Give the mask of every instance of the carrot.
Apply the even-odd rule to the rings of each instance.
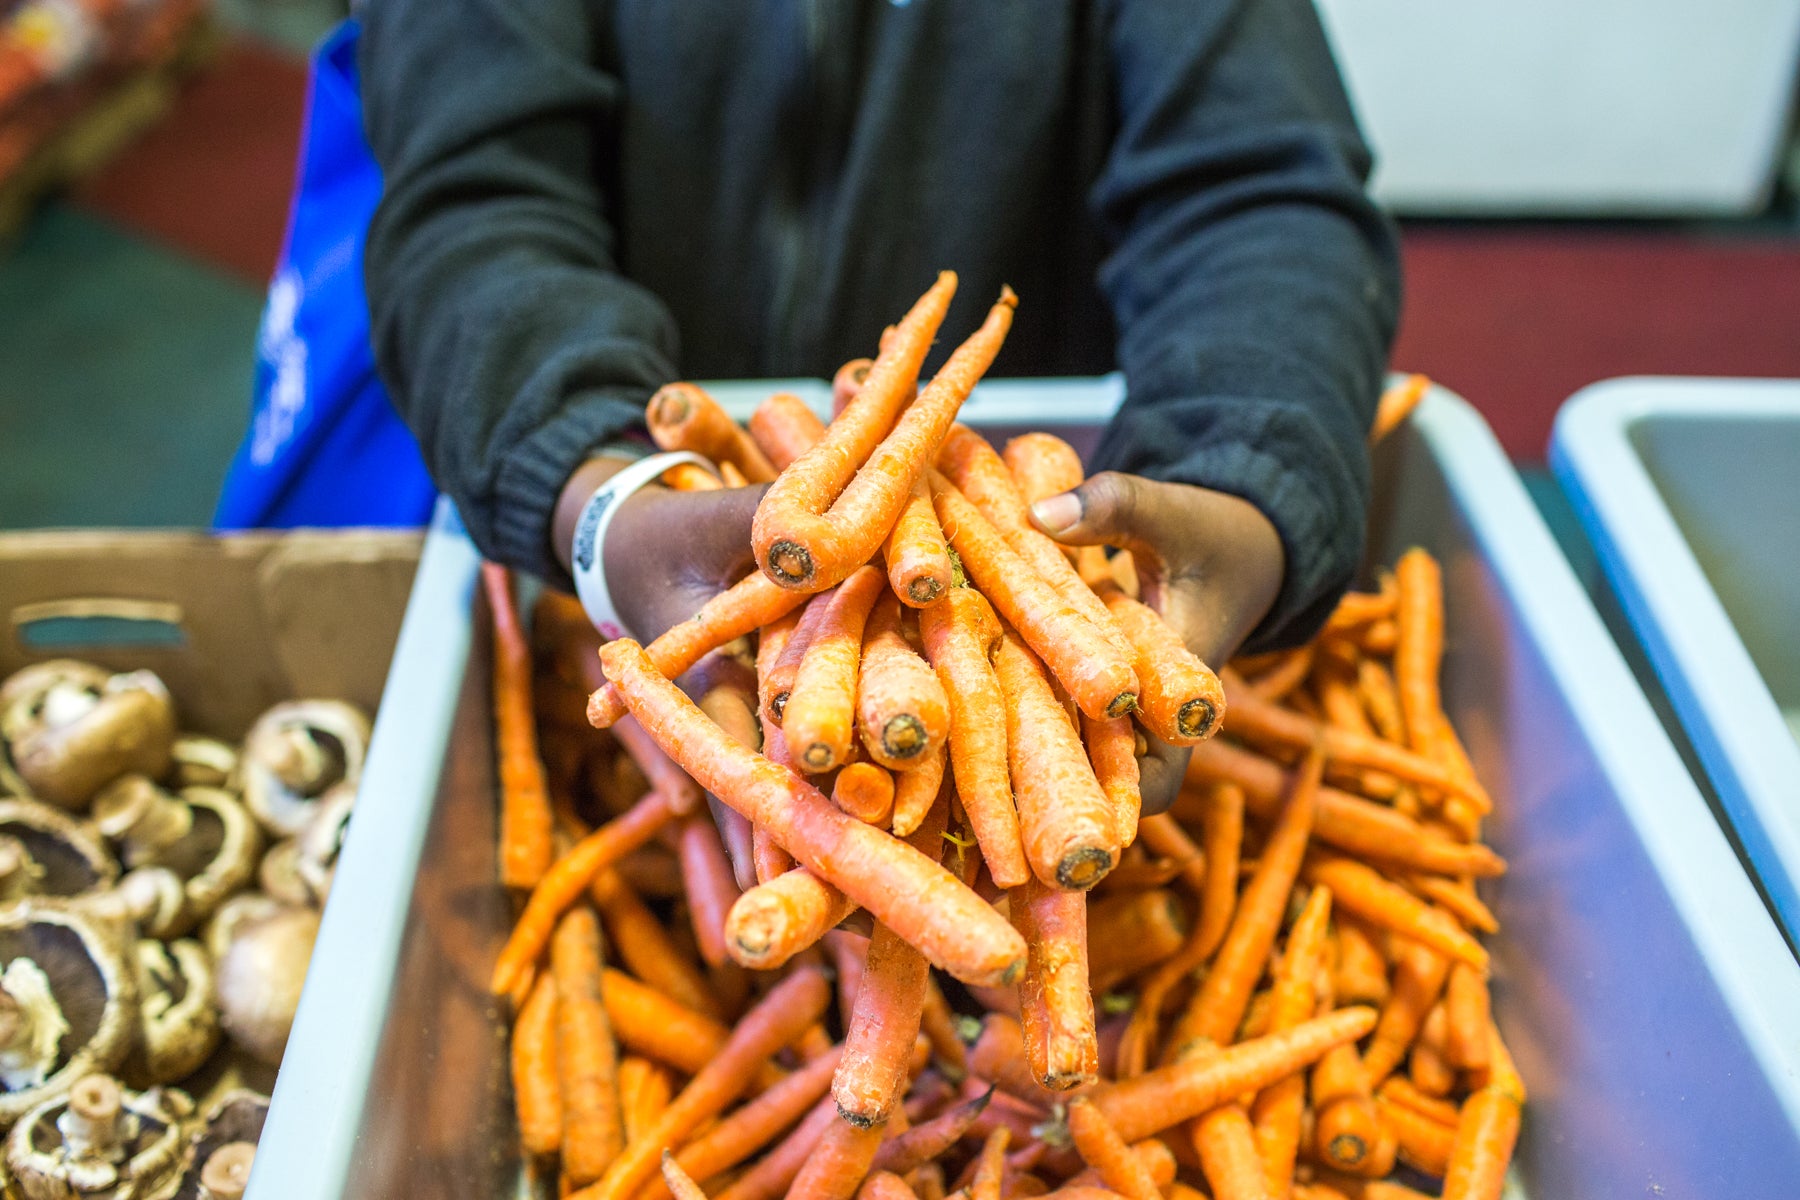
[[[1447,1022],[1445,1055],[1450,1065],[1467,1070],[1485,1069],[1489,1062],[1490,997],[1485,975],[1464,963],[1458,962],[1451,965],[1446,985],[1444,1007]]]
[[[600,1177],[624,1146],[622,1117],[617,1082],[617,1050],[601,996],[600,930],[592,911],[576,907],[563,917],[552,940],[551,951],[555,991],[556,1056],[563,1124],[560,1154],[564,1173],[582,1185]]]
[[[800,398],[790,393],[781,392],[771,395],[754,410],[748,422],[749,432],[758,447],[778,470],[784,470],[824,436],[826,426]]]
[[[973,1173],[967,1186],[968,1200],[1000,1200],[1002,1183],[1006,1167],[1006,1150],[1011,1138],[1011,1130],[1004,1126],[997,1126],[987,1136],[979,1153],[971,1165]]]
[[[858,674],[864,628],[873,606],[884,590],[885,579],[873,566],[864,566],[851,573],[837,590],[807,646],[781,719],[782,733],[800,769],[813,773],[829,770],[843,762],[851,750]]]
[[[528,1155],[547,1155],[557,1153],[562,1140],[562,1107],[556,1044],[556,987],[553,975],[541,975],[536,981],[514,1024],[511,1045],[511,1066],[513,1089],[522,1147]]]
[[[1031,527],[1027,503],[1001,458],[985,438],[968,427],[960,424],[952,426],[939,451],[936,466],[993,525],[1002,535]]]
[[[1065,440],[1045,432],[1031,432],[1009,439],[1001,456],[1027,505],[1051,496],[1075,489],[1085,479],[1085,469],[1076,451]]]
[[[853,1122],[841,1119],[829,1125],[786,1193],[793,1200],[850,1200],[870,1170],[885,1133],[879,1125],[860,1126]]]
[[[1223,1105],[1201,1117],[1194,1125],[1193,1142],[1215,1200],[1267,1200],[1271,1193],[1258,1152],[1253,1129],[1242,1104],[1232,1103]]]
[[[1499,931],[1499,921],[1488,907],[1483,904],[1466,881],[1454,881],[1437,876],[1414,872],[1404,876],[1403,881],[1408,890],[1448,911],[1469,929],[1491,934]]]
[[[1404,1077],[1394,1076],[1384,1082],[1378,1092],[1379,1098],[1390,1104],[1405,1108],[1436,1123],[1453,1129],[1459,1117],[1459,1108],[1456,1103],[1424,1092]]]
[[[704,491],[719,490],[725,486],[720,478],[699,465],[689,462],[684,462],[675,465],[663,473],[660,479],[663,485],[677,491]]]
[[[1455,1124],[1445,1125],[1409,1107],[1395,1103],[1383,1095],[1377,1097],[1376,1102],[1381,1121],[1395,1137],[1400,1159],[1417,1169],[1433,1176],[1442,1177],[1448,1164],[1455,1138]]]
[[[1505,1089],[1490,1086],[1474,1092],[1464,1104],[1445,1171],[1442,1195],[1445,1200],[1498,1200],[1503,1191],[1505,1174],[1518,1136],[1521,1113],[1521,1101]]]
[[[1417,753],[1431,754],[1442,715],[1438,678],[1443,648],[1443,599],[1441,570],[1430,554],[1416,547],[1403,554],[1394,568],[1398,589],[1396,616],[1398,639],[1394,653],[1395,680],[1409,743]]]
[[[922,607],[937,602],[954,584],[954,575],[947,544],[932,503],[928,485],[922,475],[913,480],[908,496],[883,546],[890,584],[897,596],[912,607]]]
[[[672,1078],[667,1068],[648,1059],[636,1056],[625,1056],[619,1061],[618,1082],[624,1136],[627,1141],[647,1129],[669,1102],[672,1094]]]
[[[1139,826],[1139,836],[1142,844],[1177,868],[1176,875],[1197,898],[1204,893],[1210,859],[1171,815],[1164,813],[1142,819]],[[1235,853],[1232,854],[1233,864],[1229,874],[1235,876]],[[1221,922],[1220,933],[1222,937],[1225,922]],[[1241,795],[1239,800],[1241,820]]]
[[[956,275],[945,271],[898,324],[896,336],[875,361],[856,396],[826,429],[825,435],[782,472],[760,502],[753,522],[752,541],[756,561],[771,580],[782,586],[815,592],[842,579],[871,556],[896,515],[906,492],[893,497],[893,509],[884,520],[864,518],[860,527],[833,522],[830,517],[860,470],[864,468],[889,433],[917,381],[918,373],[956,287]]]
[[[916,1125],[886,1141],[878,1151],[871,1169],[904,1175],[943,1154],[970,1129],[988,1106],[992,1093],[991,1087],[986,1093],[966,1101],[929,1120]]]
[[[671,1152],[665,1148],[662,1154],[661,1168],[662,1176],[676,1200],[707,1200],[706,1194],[680,1166]]]
[[[1036,574],[985,517],[942,476],[932,473],[931,483],[940,521],[965,570],[985,596],[1047,664],[1084,713],[1094,717],[1126,715],[1135,709],[1139,685],[1128,657],[1113,647],[1106,634]]]
[[[1314,981],[1323,965],[1328,946],[1327,931],[1331,897],[1328,889],[1314,888],[1293,925],[1276,971],[1267,1032],[1277,1035],[1296,1027],[1312,1015],[1318,1000]],[[1285,1194],[1291,1184],[1306,1100],[1305,1075],[1295,1072],[1259,1092],[1251,1108],[1257,1149],[1271,1190],[1278,1195]]]
[[[812,598],[807,604],[782,616],[759,631],[755,663],[757,683],[757,711],[765,727],[779,726],[779,719],[791,689],[793,679],[810,638],[828,603],[826,592]]]
[[[990,1013],[983,1019],[980,1033],[970,1048],[969,1068],[973,1075],[995,1085],[1004,1093],[1037,1105],[1049,1104],[1053,1098],[1034,1077],[1026,1060],[1024,1033],[1019,1020],[1005,1013]]]
[[[539,756],[533,708],[530,653],[513,598],[510,571],[496,563],[482,563],[482,579],[494,621],[493,697],[497,767],[501,794],[499,869],[501,885],[511,888],[534,888],[551,865],[553,820],[543,765]]]
[[[1366,1003],[1378,1006],[1386,1001],[1389,993],[1387,962],[1376,942],[1375,932],[1364,922],[1347,914],[1338,914],[1336,934],[1336,959],[1332,966],[1333,990],[1340,1003]]]
[[[675,1159],[691,1175],[704,1181],[737,1166],[801,1117],[826,1094],[842,1053],[841,1046],[836,1046],[772,1086],[681,1148]],[[662,1192],[651,1183],[640,1195],[643,1200],[661,1200]]]
[[[662,450],[683,450],[695,452],[721,465],[729,464],[741,471],[746,480],[759,483],[774,480],[777,471],[751,438],[708,393],[693,383],[679,382],[666,385],[653,394],[646,408],[646,422],[652,438]]]
[[[1240,897],[1232,924],[1201,986],[1173,1029],[1171,1046],[1178,1054],[1186,1044],[1202,1040],[1222,1045],[1231,1043],[1248,1005],[1252,989],[1263,970],[1286,910],[1287,900],[1301,866],[1313,821],[1313,810],[1323,764],[1322,750],[1316,744],[1295,776],[1287,802],[1264,847],[1256,869]]]
[[[865,1129],[886,1122],[905,1086],[909,1051],[920,1030],[930,967],[924,957],[879,921],[875,923],[857,1001],[848,1016],[843,1060],[834,1079],[833,1093],[842,1118]]]
[[[1405,420],[1419,404],[1432,382],[1423,374],[1412,374],[1384,391],[1379,400],[1369,439],[1371,445],[1379,443]]]
[[[1485,975],[1489,957],[1483,947],[1446,913],[1430,907],[1399,886],[1382,878],[1375,870],[1355,860],[1339,856],[1317,854],[1309,858],[1303,873],[1308,882],[1330,887],[1339,906],[1349,912],[1466,963]]]
[[[946,1190],[942,1169],[937,1163],[933,1162],[922,1165],[906,1175],[907,1183],[914,1191],[919,1200],[945,1200]]]
[[[1075,1146],[1083,1159],[1098,1172],[1106,1187],[1132,1200],[1161,1200],[1161,1193],[1147,1166],[1132,1150],[1095,1105],[1084,1097],[1076,1097],[1068,1107],[1068,1127]],[[972,1194],[971,1200],[982,1200]]]
[[[1155,610],[1113,588],[1106,588],[1104,598],[1105,606],[1132,647],[1136,674],[1141,686],[1138,704],[1145,727],[1159,739],[1173,745],[1188,745],[1213,735],[1226,711],[1227,698],[1217,675],[1191,651]]]
[[[1081,721],[1090,762],[1095,778],[1110,801],[1116,836],[1123,846],[1136,841],[1140,817],[1141,801],[1139,769],[1135,755],[1136,737],[1135,727],[1130,717],[1105,718],[1098,720],[1083,715]]]
[[[1443,955],[1421,944],[1409,942],[1402,945],[1397,957],[1391,993],[1364,1057],[1364,1067],[1370,1087],[1379,1085],[1398,1065],[1419,1031],[1423,1021],[1445,986],[1449,963]]]
[[[1384,1137],[1384,1128],[1373,1100],[1365,1091],[1343,1096],[1322,1104],[1315,1100],[1314,1136],[1317,1157],[1327,1164],[1345,1172],[1370,1176],[1385,1174],[1391,1167],[1391,1157],[1380,1148]]]
[[[678,833],[678,853],[690,921],[701,956],[708,966],[716,968],[728,959],[723,926],[740,893],[716,824],[705,814],[695,814],[682,821]]]
[[[1004,889],[1021,885],[1029,875],[1008,771],[1005,701],[988,656],[993,644],[977,632],[991,623],[997,634],[997,625],[981,596],[972,589],[958,588],[938,604],[921,611],[919,621],[926,652],[946,695],[951,733],[948,749],[957,791],[995,883]]]
[[[892,595],[880,597],[866,626],[856,697],[857,722],[862,742],[876,762],[892,770],[903,771],[921,764],[933,747],[943,744],[950,730],[949,702],[942,682],[902,632],[900,606]]]
[[[1376,592],[1346,592],[1323,625],[1322,632],[1328,634],[1343,632],[1392,616],[1396,608],[1397,588],[1391,572],[1383,571]]]
[[[1447,1019],[1444,1005],[1440,1002],[1431,1007],[1419,1027],[1408,1056],[1408,1080],[1423,1093],[1436,1097],[1448,1096],[1457,1086],[1457,1074],[1444,1055],[1447,1036]]]
[[[842,412],[861,390],[874,364],[873,360],[866,358],[848,360],[835,374],[832,381],[833,409],[834,416]]]
[[[731,742],[670,683],[659,675],[637,643],[621,638],[602,650],[608,677],[621,686],[641,723],[700,784],[756,823],[766,826],[785,848],[956,977],[978,985],[1006,983],[1023,967],[1023,942],[989,906],[945,870],[910,847],[837,811],[821,794],[792,773]]]
[[[940,745],[927,753],[923,764],[897,774],[895,782],[895,795],[891,828],[896,837],[911,834],[936,802],[943,788],[947,751],[945,746]]]
[[[618,970],[607,968],[602,975],[601,993],[609,1021],[618,1041],[632,1052],[662,1062],[690,1074],[701,1068],[716,1052],[730,1034],[726,1027],[712,1018],[688,1008]]]
[[[686,953],[672,940],[659,919],[612,869],[596,873],[589,895],[600,911],[615,955],[632,975],[688,1008],[715,1018],[722,1016],[704,975]]]
[[[717,1196],[716,1200],[779,1200],[787,1191],[830,1127],[841,1123],[833,1103],[828,1098],[819,1102],[779,1144]]]
[[[1322,841],[1361,857],[1423,871],[1453,875],[1495,876],[1504,872],[1506,864],[1486,846],[1459,844],[1427,831],[1421,824],[1388,808],[1328,787],[1320,788],[1314,833]],[[1229,780],[1243,788],[1250,812],[1267,820],[1278,808],[1286,774],[1278,763],[1215,738],[1192,748],[1187,781],[1204,783],[1214,779]]]
[[[839,809],[861,821],[876,826],[886,825],[892,817],[895,789],[893,776],[881,767],[869,763],[857,762],[840,769],[833,786],[832,799]]]
[[[822,935],[845,919],[858,907],[840,891],[805,868],[795,868],[744,892],[732,907],[725,926],[726,941],[733,960],[752,970],[770,970],[782,966],[795,954],[816,943]]]
[[[957,1030],[956,1019],[936,981],[928,978],[925,1003],[922,1011],[921,1028],[928,1040],[940,1070],[954,1081],[959,1081],[967,1075],[967,1049]]]
[[[720,478],[726,488],[740,488],[749,486],[750,481],[739,468],[729,461],[718,463],[719,467]]]
[[[719,1112],[750,1085],[758,1065],[791,1040],[822,1014],[830,997],[823,975],[815,969],[800,969],[772,989],[739,1022],[718,1054],[703,1067],[668,1107],[652,1129],[625,1146],[596,1185],[582,1194],[584,1200],[616,1200],[632,1196],[651,1177],[661,1151],[691,1134],[701,1122]]]
[[[1305,682],[1312,669],[1316,652],[1312,643],[1281,653],[1277,664],[1248,682],[1248,690],[1259,698],[1275,704],[1285,699]]]
[[[920,1195],[901,1177],[890,1172],[880,1171],[869,1175],[857,1192],[857,1200],[921,1200]]]
[[[664,796],[672,812],[682,817],[693,812],[701,805],[699,788],[643,731],[634,720],[624,717],[613,724],[611,730],[616,740],[636,764],[654,790]]]
[[[509,995],[522,974],[538,960],[562,914],[586,891],[595,875],[653,838],[673,816],[664,797],[652,792],[625,814],[600,827],[553,864],[534,889],[497,960],[490,985],[493,995]]]
[[[1176,896],[1168,891],[1155,890],[1109,896],[1088,902],[1089,983],[1094,993],[1104,994],[1144,969],[1169,958],[1183,946],[1188,930],[1188,921]]]
[[[1158,1139],[1149,1139],[1130,1146],[1131,1152],[1146,1171],[1159,1192],[1175,1187],[1178,1164],[1173,1153],[1164,1142]],[[1099,1187],[1104,1182],[1098,1171],[1090,1167],[1069,1178],[1066,1187]]]
[[[1238,901],[1236,890],[1244,824],[1245,790],[1233,783],[1223,782],[1205,789],[1202,813],[1202,845],[1207,871],[1195,928],[1196,951],[1202,959],[1212,957],[1230,928]]]
[[[1099,785],[1076,730],[1055,697],[1036,657],[1008,630],[995,653],[996,676],[1005,699],[1009,762],[1026,858],[1039,879],[1056,887],[1086,890],[1099,881],[1115,864],[1120,844],[1113,803]]]
[[[1385,772],[1403,780],[1460,795],[1484,812],[1491,809],[1491,801],[1472,777],[1465,779],[1435,761],[1380,739],[1327,725],[1259,698],[1228,670],[1224,677],[1226,701],[1231,707],[1231,725],[1234,736],[1251,743],[1299,750],[1316,739],[1324,740],[1326,755],[1333,763]]]
[[[802,604],[807,597],[776,587],[756,571],[707,601],[694,616],[670,628],[645,647],[650,661],[659,673],[671,679],[684,674],[709,652],[766,625]],[[588,719],[595,728],[607,728],[627,711],[616,687],[609,683],[589,698]]]
[[[760,825],[752,825],[752,851],[756,876],[759,883],[766,883],[793,870],[796,864],[794,859],[775,839],[770,830]],[[769,759],[785,767],[792,766],[785,758],[771,753]],[[779,741],[779,730],[773,730],[770,735],[771,741]]]
[[[1034,1079],[1047,1090],[1062,1091],[1093,1081],[1098,1076],[1098,1047],[1092,991],[1088,984],[1088,950],[1085,898],[1079,893],[1053,890],[1034,878],[1009,894],[1012,921],[1024,937],[1028,948],[1027,964],[1019,988],[1024,1045]]]

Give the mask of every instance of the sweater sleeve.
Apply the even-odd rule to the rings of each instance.
[[[360,60],[367,136],[384,175],[384,195],[369,231],[365,275],[377,364],[439,487],[455,500],[473,540],[488,556],[554,579],[562,574],[549,543],[557,494],[573,468],[596,447],[637,427],[649,392],[676,376],[675,324],[659,300],[619,274],[601,179],[607,176],[605,128],[616,116],[619,81],[593,65],[596,32],[584,0],[384,0],[367,6]]]
[[[1280,532],[1287,570],[1278,599],[1245,648],[1266,651],[1312,635],[1354,575],[1366,535],[1371,470],[1366,441],[1397,316],[1400,272],[1394,231],[1363,191],[1370,163],[1310,0],[1116,0],[1108,26],[1116,121],[1112,147],[1090,198],[1111,243],[1099,277],[1120,329],[1119,357],[1129,395],[1099,448],[1099,466],[1233,493],[1258,505]]]

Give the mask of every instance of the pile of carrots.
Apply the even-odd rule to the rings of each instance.
[[[956,284],[947,273],[882,340],[878,357],[845,365],[828,426],[792,396],[771,396],[742,430],[698,387],[672,384],[650,402],[648,422],[659,445],[704,453],[720,473],[679,467],[664,482],[685,489],[768,482],[752,531],[758,569],[649,644],[600,640],[572,600],[544,594],[527,637],[505,571],[489,566],[503,882],[527,898],[493,972],[492,991],[513,1007],[512,1072],[524,1161],[546,1192],[589,1199],[1004,1200],[1046,1195],[1062,1200],[1400,1200],[1433,1185],[1446,1200],[1499,1197],[1525,1092],[1489,1014],[1485,934],[1497,929],[1474,884],[1505,869],[1479,837],[1490,804],[1438,702],[1444,612],[1437,564],[1414,549],[1371,591],[1347,595],[1310,646],[1209,669],[1143,600],[1128,552],[1064,548],[1032,527],[1028,505],[1082,481],[1075,451],[1042,433],[995,448],[954,421],[1011,326],[1010,291],[928,382],[918,376]],[[1183,793],[1169,814],[1140,814],[1137,759],[1149,737],[1193,748]],[[1425,389],[1417,376],[1384,398],[1377,431],[1394,427]]]

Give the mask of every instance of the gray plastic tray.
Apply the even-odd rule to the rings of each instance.
[[[1750,380],[1647,378],[1609,381],[1578,392],[1559,413],[1551,449],[1552,464],[1673,712],[1793,945],[1800,946],[1800,412],[1800,382]]]
[[[1516,1171],[1523,1194],[1558,1199],[1650,1196],[1786,1200],[1800,1193],[1800,968],[1796,964],[1485,424],[1460,399],[1438,390],[1380,453],[1371,562],[1387,563],[1410,544],[1424,544],[1444,561],[1450,616],[1444,695],[1498,804],[1490,840],[1512,863],[1511,873],[1486,889],[1506,929],[1495,945],[1495,1010],[1533,1092]],[[431,533],[390,676],[359,801],[251,1183],[252,1200],[311,1200],[513,1196],[519,1177],[508,1105],[504,1026],[482,987],[506,929],[508,906],[493,882],[494,814],[483,612],[477,598],[475,553],[446,509]],[[985,384],[968,415],[985,426],[1050,428],[1090,445],[1120,395],[1117,381]],[[767,394],[767,384],[717,390],[735,401]]]

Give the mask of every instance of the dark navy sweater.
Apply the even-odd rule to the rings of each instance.
[[[361,69],[370,137],[387,191],[370,231],[365,266],[378,363],[440,486],[454,498],[484,553],[556,578],[548,527],[559,488],[585,454],[638,425],[649,392],[673,378],[826,375],[873,345],[943,267],[963,277],[937,354],[973,328],[1003,282],[1020,292],[1019,318],[994,375],[1125,373],[1129,396],[1091,465],[1230,491],[1259,505],[1281,532],[1289,564],[1282,592],[1251,649],[1306,637],[1351,578],[1362,548],[1370,483],[1365,441],[1396,317],[1399,286],[1394,232],[1363,192],[1369,161],[1310,0],[375,0],[366,6]]]

